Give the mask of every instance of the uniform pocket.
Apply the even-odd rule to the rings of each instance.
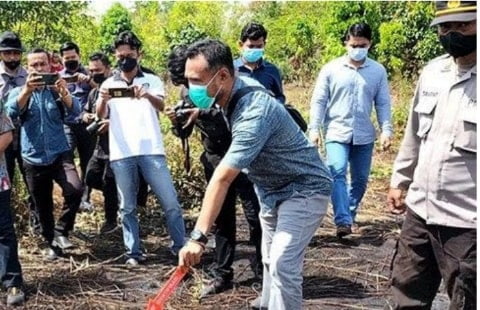
[[[437,98],[421,98],[414,110],[418,114],[419,124],[417,133],[417,136],[423,139],[426,137],[432,126],[434,114],[434,110],[437,104]]]
[[[461,115],[454,141],[454,147],[470,152],[477,153],[477,133],[476,135],[477,127],[477,118],[476,111],[472,111],[472,109],[466,109],[460,113]]]

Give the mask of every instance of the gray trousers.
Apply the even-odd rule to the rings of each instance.
[[[276,310],[296,310],[302,308],[302,285],[303,279],[302,275],[305,252],[310,241],[326,213],[329,197],[319,194],[295,193],[291,198],[283,202],[276,208],[268,210],[263,209],[259,212],[262,229],[262,251],[264,267],[263,284],[261,307]]]

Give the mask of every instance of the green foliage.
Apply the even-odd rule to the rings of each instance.
[[[50,49],[58,49],[61,43],[74,39],[72,28],[82,29],[84,25],[89,26],[88,22],[82,25],[76,22],[81,20],[88,21],[88,17],[85,10],[87,6],[87,2],[67,1],[69,2],[45,1],[40,2],[34,1],[5,1],[0,3],[0,16],[9,17],[0,19],[0,28],[2,31],[9,30],[16,32],[21,36],[22,42],[27,50],[33,47],[42,47]]]
[[[124,31],[132,30],[132,23],[131,19],[130,14],[126,8],[119,3],[114,3],[102,17],[100,25],[99,33],[101,38],[101,49],[106,52],[110,52],[115,38],[118,34]]]

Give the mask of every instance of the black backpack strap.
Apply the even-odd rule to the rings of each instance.
[[[227,108],[227,112],[226,115],[229,120],[233,112],[235,107],[239,100],[247,94],[251,92],[257,91],[261,91],[270,94],[270,92],[264,88],[259,86],[247,86],[236,91],[235,93],[230,100]]]

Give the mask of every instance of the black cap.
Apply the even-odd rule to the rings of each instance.
[[[15,50],[23,52],[23,48],[19,37],[15,33],[8,31],[4,31],[0,36],[0,51],[4,51]]]
[[[442,23],[451,22],[466,22],[476,20],[476,1],[469,1],[452,0],[448,1],[435,1],[435,17],[431,24],[431,26],[437,25]]]

